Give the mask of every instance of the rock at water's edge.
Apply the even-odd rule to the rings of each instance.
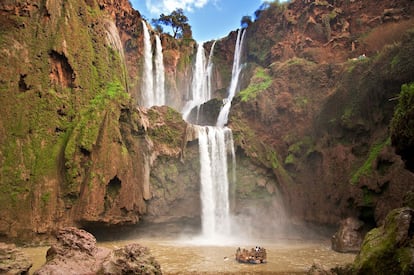
[[[357,256],[353,265],[354,274],[414,274],[414,210],[410,208],[407,207],[395,209],[388,214],[383,225],[370,231],[365,237],[360,252]]]
[[[22,275],[29,274],[29,270],[32,266],[32,264],[20,249],[16,248],[16,245],[10,244],[0,243],[0,274],[17,274]]]
[[[86,231],[72,227],[68,227],[59,230],[57,234],[57,243],[53,245],[47,252],[47,262],[38,270],[34,274],[40,275],[45,274],[104,274],[108,275],[113,274],[162,274],[160,266],[149,253],[148,249],[137,244],[130,244],[122,248],[112,251],[107,248],[96,247],[96,238]]]
[[[363,237],[361,230],[364,223],[355,218],[349,217],[341,221],[340,226],[338,230],[332,237],[331,241],[332,249],[338,252],[359,252]]]

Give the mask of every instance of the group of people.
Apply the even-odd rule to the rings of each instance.
[[[244,248],[242,249],[239,247],[236,251],[236,259],[238,262],[245,263],[250,263],[254,264],[265,263],[266,261],[266,249],[262,247],[256,246],[255,248],[251,248],[251,250],[250,251]]]

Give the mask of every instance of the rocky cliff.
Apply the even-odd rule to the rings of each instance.
[[[49,234],[53,230],[64,225],[74,225],[91,228],[107,225],[136,224],[147,210],[145,200],[151,199],[149,183],[151,165],[158,155],[166,155],[178,159],[181,143],[168,144],[169,140],[161,141],[156,132],[162,132],[159,124],[150,124],[147,112],[136,108],[138,102],[142,45],[142,19],[139,13],[132,9],[128,1],[49,1],[3,1],[0,5],[0,45],[2,69],[0,75],[1,102],[2,106],[0,124],[0,201],[3,206],[1,210],[0,235],[6,237],[30,238]],[[176,42],[171,51],[169,73],[172,83],[188,70],[188,64],[183,62],[181,70],[177,68],[182,56],[191,54],[191,47],[187,46],[187,50],[180,50],[181,45]],[[179,137],[184,137],[185,123],[180,119]],[[160,143],[165,143],[164,149],[153,148]]]
[[[58,227],[74,225],[92,230],[138,224],[142,219],[156,223],[182,220],[198,220],[200,216],[198,176],[199,167],[197,137],[192,127],[184,122],[178,112],[168,107],[138,108],[141,86],[143,44],[141,16],[127,1],[6,0],[0,3],[0,61],[3,65],[0,74],[0,201],[0,237],[30,239],[47,236]],[[232,190],[233,212],[239,215],[250,214],[258,221],[288,219],[282,215],[283,201],[291,219],[331,225],[348,216],[357,217],[370,226],[380,223],[390,209],[401,206],[404,195],[413,190],[412,159],[405,139],[411,140],[405,121],[410,121],[410,88],[399,104],[400,115],[394,118],[392,136],[388,131],[402,85],[414,81],[412,1],[326,1],[306,0],[284,4],[272,3],[257,12],[257,18],[247,29],[244,53],[246,65],[242,74],[241,91],[234,100],[229,125],[233,130],[237,151],[237,180]],[[197,44],[192,40],[176,40],[162,33],[168,103],[177,110],[181,108],[190,85],[192,64]],[[229,86],[236,31],[216,42],[213,60],[215,100],[208,112],[218,107]],[[213,45],[210,41],[205,44],[207,52]]]
[[[239,148],[252,158],[273,170],[291,217],[299,220],[333,225],[347,216],[354,216],[362,220],[368,227],[380,223],[391,209],[402,206],[404,196],[413,190],[414,176],[392,146],[389,129],[402,85],[414,81],[414,65],[411,59],[414,38],[412,30],[414,26],[412,1],[312,1],[294,1],[285,5],[274,3],[259,13],[259,18],[247,28],[246,47],[248,66],[244,74],[249,80],[242,88],[232,109],[230,127],[234,129]],[[412,116],[404,116],[404,123],[412,120]]]

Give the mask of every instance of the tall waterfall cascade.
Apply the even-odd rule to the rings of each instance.
[[[163,55],[161,41],[158,35],[155,35],[155,58],[153,55],[153,51],[150,32],[149,31],[146,22],[142,21],[143,28],[144,44],[144,54],[143,58],[144,60],[142,80],[141,91],[141,100],[140,105],[146,107],[166,105],[165,92],[165,73],[163,59]]]
[[[216,125],[219,127],[222,127],[227,124],[232,101],[237,92],[239,88],[239,82],[240,74],[243,68],[241,61],[241,56],[245,34],[245,30],[241,30],[239,29],[238,33],[235,47],[233,64],[232,71],[232,76],[230,86],[228,92],[228,97],[224,100],[224,104],[219,114]]]
[[[224,237],[230,235],[230,212],[229,189],[228,166],[228,155],[235,159],[232,133],[229,128],[222,128],[210,126],[200,126],[198,130],[199,138],[199,145],[201,169],[200,170],[201,190],[200,195],[202,203],[202,236],[208,241],[213,241],[220,237]]]
[[[189,95],[189,99],[185,105],[182,112],[185,120],[187,120],[189,115],[194,107],[198,107],[198,111],[200,105],[210,100],[212,95],[211,92],[211,78],[212,68],[213,64],[211,59],[213,54],[215,41],[212,46],[208,60],[205,55],[204,43],[200,43],[197,48],[196,59],[193,70],[193,75],[191,87],[191,94]]]
[[[154,93],[155,97],[154,101],[154,105],[164,105],[166,104],[165,93],[165,71],[164,67],[163,58],[162,46],[160,38],[158,35],[155,35],[155,40],[156,44],[155,51],[155,82],[154,80],[155,86],[155,91]]]
[[[198,133],[200,160],[200,187],[202,234],[201,239],[205,242],[210,244],[215,243],[220,243],[231,238],[231,204],[229,192],[230,188],[230,184],[235,184],[235,167],[236,163],[234,146],[232,132],[230,128],[224,126],[224,123],[217,123],[217,126],[196,126]],[[206,61],[206,58],[203,44],[198,45],[196,60],[193,71],[193,77],[191,89],[191,97],[183,109],[183,116],[186,121],[192,109],[199,106],[212,98],[212,90],[213,54],[215,43],[211,47],[209,57]],[[235,56],[233,67],[232,80],[228,101],[231,101],[235,94],[238,83],[238,77],[240,73],[240,62],[242,38],[239,33],[236,43]]]

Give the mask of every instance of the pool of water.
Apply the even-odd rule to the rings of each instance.
[[[328,239],[310,240],[298,240],[287,239],[274,241],[262,239],[264,240],[249,241],[237,246],[231,243],[225,243],[213,245],[209,245],[199,240],[185,238],[177,239],[155,238],[139,238],[122,241],[100,242],[97,245],[110,248],[117,248],[129,243],[138,243],[149,248],[152,254],[160,264],[163,274],[276,274],[304,274],[311,267],[313,263],[317,263],[327,268],[331,268],[335,266],[353,262],[355,255],[349,254],[337,253],[330,248],[330,243]],[[257,245],[266,248],[267,252],[267,263],[263,264],[242,264],[237,262],[234,258],[237,247],[249,249]],[[35,248],[25,248],[24,250],[34,263],[31,273],[38,269],[44,262],[46,253],[48,247],[37,247]]]

